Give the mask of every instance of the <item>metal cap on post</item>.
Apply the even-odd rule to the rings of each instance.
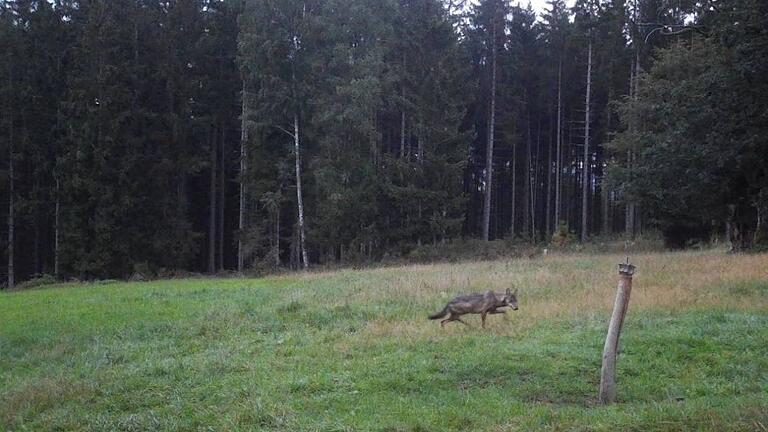
[[[625,276],[632,277],[636,268],[636,267],[629,262],[629,257],[627,257],[626,262],[627,263],[619,263],[618,266],[618,270],[620,275]]]

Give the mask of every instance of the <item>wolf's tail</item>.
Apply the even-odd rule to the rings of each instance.
[[[435,320],[443,317],[447,315],[448,313],[448,305],[446,305],[441,311],[431,315],[428,318],[431,320]]]

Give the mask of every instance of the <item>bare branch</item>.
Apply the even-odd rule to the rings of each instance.
[[[278,125],[272,125],[272,126],[285,133],[293,139],[295,139],[295,135],[289,131]]]

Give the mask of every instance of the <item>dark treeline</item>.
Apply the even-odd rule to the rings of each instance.
[[[47,273],[59,278],[125,277],[137,272],[251,270],[380,259],[407,255],[416,248],[474,238],[539,242],[568,234],[586,241],[596,235],[622,234],[632,238],[648,226],[662,231],[672,247],[725,232],[736,248],[749,248],[764,241],[768,186],[768,40],[765,2],[758,0],[579,0],[569,9],[562,0],[551,0],[544,15],[505,0],[460,1],[428,0],[0,0],[0,161],[6,285]]]

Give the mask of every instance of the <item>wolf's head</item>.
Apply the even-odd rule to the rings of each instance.
[[[517,296],[517,288],[516,288],[513,293],[510,289],[507,289],[505,294],[502,300],[505,306],[510,306],[512,310],[518,310]]]

